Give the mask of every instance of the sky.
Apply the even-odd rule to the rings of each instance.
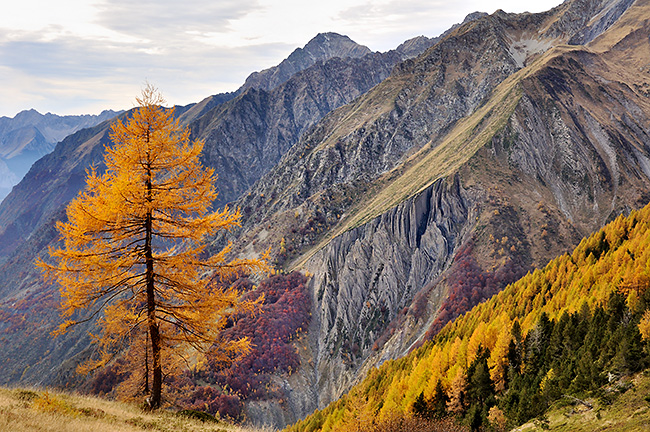
[[[42,113],[50,112],[61,115],[97,114],[106,109],[128,109],[134,106],[135,97],[146,83],[154,84],[164,95],[169,105],[183,105],[199,101],[212,94],[236,90],[251,72],[262,70],[277,64],[320,32],[338,32],[375,51],[386,51],[417,35],[437,36],[472,12],[479,11],[491,13],[499,9],[509,12],[540,12],[557,6],[562,0],[455,0],[287,0],[77,0],[18,0],[4,3],[0,15],[0,116],[12,117],[20,111],[33,108]]]

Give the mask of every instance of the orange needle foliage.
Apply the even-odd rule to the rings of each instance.
[[[137,100],[139,107],[123,122],[118,120],[112,125],[111,138],[114,145],[106,150],[106,171],[102,175],[92,168],[88,172],[86,188],[67,207],[68,222],[59,222],[57,226],[63,241],[63,247],[49,250],[57,264],[38,263],[46,274],[61,285],[62,315],[66,320],[55,333],[62,334],[71,326],[98,316],[101,333],[94,337],[101,354],[100,358],[85,365],[84,370],[105,365],[116,352],[129,352],[126,357],[144,370],[141,376],[145,392],[149,393],[149,377],[153,380],[149,402],[153,408],[160,407],[163,366],[168,370],[178,358],[185,358],[197,351],[203,352],[212,345],[231,314],[254,310],[254,302],[239,302],[240,292],[222,283],[239,272],[266,271],[265,259],[226,261],[229,247],[209,258],[205,257],[206,238],[221,230],[239,225],[240,214],[226,209],[211,213],[210,208],[217,195],[213,184],[214,170],[203,168],[199,160],[203,141],[190,142],[188,129],[183,129],[173,117],[173,109],[162,109],[163,99],[156,89],[148,85]],[[239,340],[220,347],[225,359],[249,350],[248,340]],[[71,319],[78,310],[88,310],[88,315],[81,319]]]

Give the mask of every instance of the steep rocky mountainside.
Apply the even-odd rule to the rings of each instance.
[[[356,43],[346,36],[333,33],[320,33],[301,48],[297,48],[284,60],[278,65],[262,71],[252,73],[246,80],[242,89],[254,88],[262,90],[270,90],[284,83],[295,74],[311,66],[320,61],[325,61],[334,57],[345,58],[359,58],[371,53],[370,49]]]
[[[277,250],[277,261],[289,268],[302,268],[313,274],[311,286],[314,306],[305,370],[289,381],[287,395],[292,411],[269,402],[268,411],[285,413],[284,422],[305,408],[305,397],[311,397],[312,408],[321,407],[340,396],[363,372],[389,358],[399,357],[450,319],[561,252],[569,250],[580,238],[617,216],[650,201],[650,135],[648,13],[646,2],[608,1],[569,1],[547,13],[514,15],[498,12],[457,29],[418,58],[401,64],[389,78],[356,101],[329,114],[283,157],[282,161],[238,202],[247,218],[237,247],[245,256],[282,243],[285,251]],[[567,44],[578,36],[589,42],[586,46]]]
[[[47,333],[36,329],[50,326],[58,320],[55,307],[58,294],[55,288],[44,284],[33,264],[34,257],[46,253],[47,246],[55,240],[54,222],[65,217],[64,209],[68,202],[84,186],[85,170],[94,163],[101,169],[104,147],[108,142],[109,121],[92,128],[82,130],[60,142],[52,153],[37,161],[22,181],[0,206],[0,273],[3,279],[0,289],[2,299],[1,326],[6,335],[1,356],[12,365],[0,372],[0,379],[5,382],[25,381],[42,383],[63,382],[69,371],[63,361],[88,352],[88,340],[84,336],[86,328],[68,338],[52,341]],[[394,65],[403,58],[402,54],[392,51],[387,53],[370,53],[360,58],[332,58],[325,62],[319,61],[271,90],[248,88],[233,93],[213,96],[197,104],[176,108],[176,113],[181,122],[190,127],[193,138],[205,139],[204,162],[214,168],[219,176],[220,204],[235,199],[278,161],[282,154],[299,139],[300,134],[333,109],[351,101],[387,77]],[[39,326],[21,318],[38,313]],[[30,351],[25,351],[22,342],[26,338],[34,338]]]
[[[0,117],[0,199],[1,201],[20,180],[36,160],[54,149],[55,144],[67,136],[81,129],[93,126],[116,116],[118,112],[107,110],[98,115],[60,116],[49,113],[43,115],[32,109],[28,111],[22,111],[12,118]]]
[[[312,317],[308,331],[297,339],[303,367],[289,376],[277,375],[274,386],[285,391],[282,398],[248,404],[248,417],[256,422],[272,419],[276,425],[288,424],[337,398],[373,366],[402,355],[450,319],[561,252],[567,251],[583,236],[619,214],[647,203],[650,198],[650,62],[647,0],[569,0],[553,10],[538,14],[508,14],[501,11],[464,23],[415,58],[409,47],[428,45],[426,40],[414,40],[393,52],[317,62],[273,89],[249,88],[221,99],[213,98],[179,110],[179,118],[191,127],[193,136],[206,139],[205,163],[218,169],[222,203],[236,199],[244,215],[242,231],[230,233],[237,254],[257,254],[271,246],[276,263],[286,269],[300,268],[311,273]],[[84,329],[55,343],[45,336],[57,315],[49,309],[56,301],[56,291],[41,284],[31,262],[54,238],[52,224],[81,183],[86,165],[100,159],[106,137],[104,126],[65,139],[50,156],[40,160],[0,208],[1,331],[4,339],[2,382],[62,382],[85,352]],[[38,313],[40,322],[20,320]],[[21,342],[27,338],[32,341],[27,352]],[[27,199],[34,207],[20,207]],[[226,239],[216,238],[215,249]]]
[[[542,416],[554,405],[568,406],[560,400],[577,396],[586,400],[592,416],[600,425],[591,427],[567,426],[567,420],[575,413],[567,409],[556,430],[599,430],[612,427],[612,419],[592,414],[611,404],[620,394],[642,392],[634,375],[650,366],[650,351],[647,346],[648,321],[642,318],[650,306],[650,294],[646,269],[650,260],[650,203],[642,209],[617,218],[602,229],[583,239],[574,250],[555,258],[546,266],[528,274],[446,326],[430,341],[397,360],[385,363],[367,374],[363,381],[325,409],[288,428],[290,432],[319,430],[325,432],[365,429],[369,419],[380,424],[395,418],[396,414],[414,413],[429,419],[453,411],[454,421],[496,426],[494,416],[487,413],[495,405],[507,419],[494,429],[507,430]],[[647,423],[647,409],[638,406],[616,419],[618,430],[641,430],[638,424]],[[449,407],[434,401],[451,399]],[[480,368],[486,379],[477,379],[476,373]],[[467,415],[478,411],[478,416]]]
[[[475,12],[467,15],[462,23],[455,24],[439,36],[431,38],[422,35],[408,40],[400,44],[395,50],[399,52],[406,58],[412,58],[416,57],[445,37],[457,28],[462,25],[480,18],[487,15],[487,13],[481,12]]]
[[[204,164],[215,168],[221,179],[218,184],[220,204],[227,203],[236,199],[253,185],[260,177],[277,164],[280,159],[298,140],[305,131],[332,110],[350,102],[386,78],[390,73],[394,65],[402,59],[399,53],[392,51],[386,53],[372,53],[360,58],[334,58],[326,62],[319,62],[294,76],[285,83],[270,91],[249,88],[236,98],[209,111],[191,124],[193,138],[204,139],[206,143],[203,156]]]

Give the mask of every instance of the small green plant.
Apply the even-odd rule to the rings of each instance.
[[[620,394],[616,391],[607,391],[600,389],[599,390],[601,391],[596,391],[595,390],[594,395],[598,397],[598,399],[599,403],[603,406],[608,406],[612,404],[617,398]]]
[[[30,402],[39,397],[39,393],[35,391],[29,390],[28,390],[19,389],[15,390],[16,397],[20,400],[26,402]]]
[[[177,415],[188,418],[191,418],[199,420],[203,422],[218,422],[218,420],[212,415],[208,413],[202,411],[187,409],[178,412]]]

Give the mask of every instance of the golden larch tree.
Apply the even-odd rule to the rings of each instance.
[[[240,214],[227,208],[211,213],[211,207],[216,198],[213,170],[204,168],[199,161],[203,141],[190,142],[188,129],[180,126],[171,109],[162,108],[164,101],[157,89],[148,84],[137,101],[139,105],[124,121],[116,120],[111,129],[112,146],[107,146],[105,157],[106,170],[102,175],[93,167],[88,171],[86,188],[67,206],[67,221],[56,224],[63,242],[63,247],[49,249],[53,263],[38,262],[43,271],[60,285],[62,315],[65,321],[54,334],[61,334],[72,326],[98,317],[99,333],[93,336],[100,353],[86,368],[105,365],[115,353],[130,351],[129,360],[139,362],[133,368],[143,367],[142,385],[152,409],[160,406],[164,362],[170,364],[180,357],[186,359],[213,346],[216,337],[230,315],[253,309],[252,302],[239,302],[240,294],[235,288],[222,282],[239,272],[266,271],[265,259],[226,261],[229,247],[210,257],[206,254],[206,238],[239,224]],[[225,358],[248,350],[248,340],[241,340],[219,347]]]

